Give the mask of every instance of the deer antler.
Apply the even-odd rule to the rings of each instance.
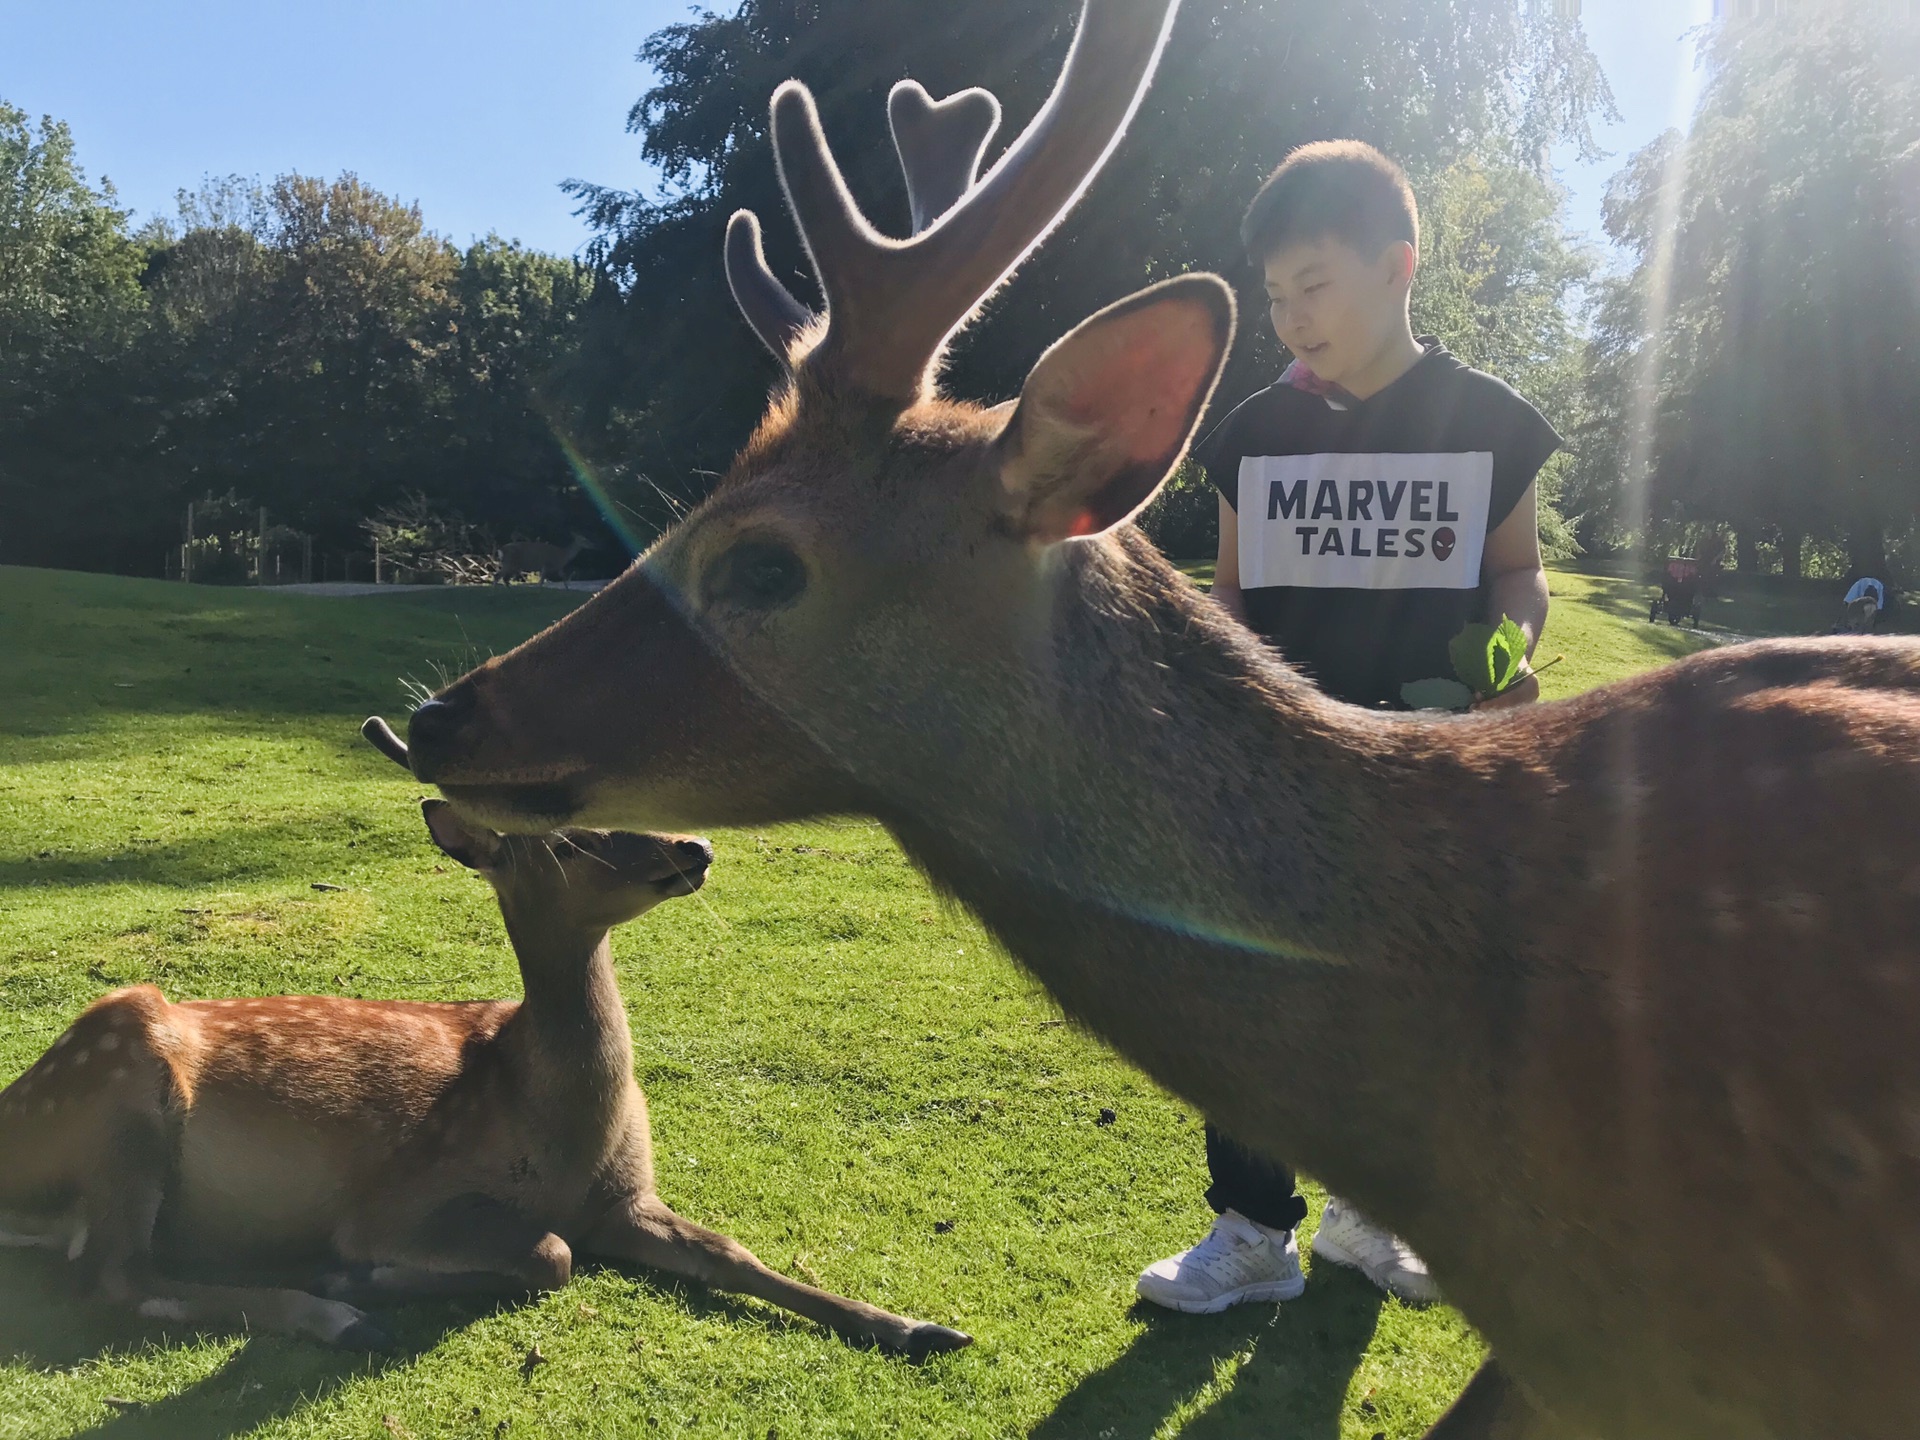
[[[766,263],[759,220],[751,211],[740,210],[730,218],[724,246],[725,271],[737,305],[762,342],[790,370],[795,362],[794,347],[815,319],[811,311],[794,298]]]
[[[1072,206],[1123,134],[1152,74],[1179,0],[1086,0],[1076,37],[1054,91],[1040,112],[982,181],[972,176],[997,121],[997,105],[985,91],[966,91],[936,105],[916,83],[897,85],[888,102],[895,140],[907,176],[915,233],[908,241],[880,236],[860,212],[827,145],[811,95],[793,80],[776,89],[771,108],[773,141],[784,189],[828,303],[824,330],[766,267],[756,216],[741,210],[730,221],[725,250],[729,279],[741,309],[766,344],[791,366],[880,397],[910,402],[920,397],[944,345]]]
[[[1001,121],[999,100],[984,88],[969,88],[936,103],[918,82],[905,79],[894,86],[888,97],[889,125],[908,187],[912,234],[921,234],[955,206],[973,187],[988,144]]]
[[[957,202],[973,187],[987,144],[1002,117],[997,99],[985,89],[972,88],[935,103],[920,84],[907,79],[894,86],[888,101],[890,127],[908,187],[912,232],[919,235]],[[725,248],[726,271],[736,302],[765,345],[785,363],[792,364],[792,349],[817,318],[788,291],[766,264],[757,216],[742,210],[731,217]]]

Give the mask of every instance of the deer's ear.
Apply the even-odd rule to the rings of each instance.
[[[434,843],[448,856],[467,868],[485,871],[498,863],[502,848],[502,838],[491,830],[469,825],[460,819],[451,804],[443,799],[429,798],[421,802],[423,815]]]
[[[1097,313],[1048,350],[1029,376],[1017,406],[998,442],[997,469],[1017,526],[1033,539],[1046,543],[1106,532],[1143,507],[1182,457],[1218,378],[1233,335],[1234,299],[1226,283],[1208,274],[1167,281]]]

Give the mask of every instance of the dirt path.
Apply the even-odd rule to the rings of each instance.
[[[311,582],[252,588],[272,593],[334,598],[354,598],[370,596],[412,595],[442,593],[450,587],[432,585],[378,584],[367,582]],[[542,585],[538,588],[593,593],[610,582],[601,580],[575,582],[560,582],[553,585]]]

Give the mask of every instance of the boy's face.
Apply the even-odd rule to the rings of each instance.
[[[1389,245],[1377,259],[1370,259],[1340,239],[1329,238],[1289,245],[1268,255],[1263,266],[1272,324],[1278,340],[1321,379],[1338,384],[1361,372],[1393,345],[1406,326],[1406,307],[1414,266],[1414,248],[1400,241]]]

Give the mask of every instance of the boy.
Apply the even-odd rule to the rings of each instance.
[[[1509,387],[1412,334],[1408,306],[1419,246],[1416,203],[1401,169],[1369,145],[1340,140],[1294,150],[1255,195],[1241,233],[1251,262],[1263,268],[1275,334],[1295,358],[1278,383],[1237,407],[1194,452],[1220,494],[1220,537],[1213,597],[1337,699],[1360,705],[1399,707],[1406,682],[1453,675],[1447,643],[1467,623],[1509,616],[1526,632],[1529,654],[1545,623],[1549,597],[1536,534],[1535,475],[1561,441],[1543,417]],[[1291,1299],[1305,1288],[1293,1231],[1307,1213],[1289,1168],[1249,1151],[1208,1125],[1206,1138],[1215,1226],[1198,1245],[1144,1270],[1136,1286],[1141,1297],[1176,1310],[1211,1314],[1237,1303]],[[1331,1197],[1312,1245],[1316,1257],[1361,1269],[1376,1285],[1415,1303],[1436,1298],[1426,1267],[1407,1245]],[[1485,706],[1506,706],[1538,698],[1531,670]]]

